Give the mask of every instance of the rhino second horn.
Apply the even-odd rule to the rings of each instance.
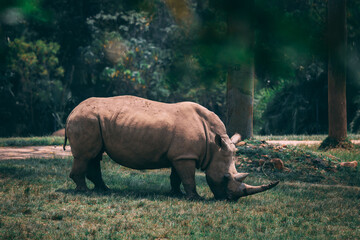
[[[238,173],[234,175],[234,179],[237,181],[241,182],[250,174],[248,173]]]
[[[258,193],[268,190],[276,186],[279,182],[280,181],[274,181],[276,182],[271,182],[270,184],[258,186],[253,186],[242,183],[240,187],[240,191],[243,193],[242,196],[242,197]]]
[[[236,144],[241,141],[241,135],[239,133],[235,133],[231,138],[232,139],[230,139],[233,144]]]

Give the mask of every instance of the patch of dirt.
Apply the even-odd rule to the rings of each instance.
[[[67,146],[65,152],[62,147],[63,146],[27,146],[25,147],[0,147],[0,160],[26,159],[29,158],[62,158],[71,156],[71,150],[70,146]]]

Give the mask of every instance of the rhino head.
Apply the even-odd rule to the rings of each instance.
[[[257,186],[253,186],[243,183],[244,180],[250,173],[238,173],[235,167],[234,157],[237,150],[235,144],[241,140],[240,134],[236,134],[230,138],[225,134],[224,135],[215,135],[215,144],[213,148],[213,158],[206,172],[206,177],[208,184],[216,199],[220,200],[225,199],[232,201],[235,201],[242,197],[262,192],[270,189],[276,186],[280,182],[278,181],[265,185]]]

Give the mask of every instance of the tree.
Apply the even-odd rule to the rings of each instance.
[[[63,67],[59,65],[59,61],[57,56],[60,48],[59,44],[52,42],[47,42],[40,40],[33,42],[27,41],[23,38],[9,42],[9,68],[10,74],[16,76],[11,84],[19,86],[19,88],[14,88],[12,92],[16,112],[10,115],[14,116],[18,115],[18,118],[12,121],[12,123],[26,124],[31,133],[44,134],[48,125],[53,126],[53,119],[57,120],[61,118],[65,101],[66,90],[63,87],[61,80],[64,73]],[[26,132],[20,130],[19,134],[25,134]],[[61,121],[56,124],[61,126]],[[8,109],[11,113],[14,109]]]
[[[252,22],[253,5],[253,1],[228,1],[227,11],[228,15],[228,34],[229,46],[233,49],[236,56],[233,56],[233,63],[228,67],[227,86],[227,120],[226,122],[228,134],[232,135],[237,132],[241,134],[242,138],[245,139],[252,137],[253,133],[253,113],[254,91],[254,56],[253,52],[254,38],[254,30]]]
[[[346,31],[346,0],[329,0],[328,3],[328,108],[329,130],[328,139],[338,145],[338,143],[344,141],[347,137],[347,123],[346,100],[346,45],[347,36]],[[322,145],[323,146],[326,141],[324,141]]]

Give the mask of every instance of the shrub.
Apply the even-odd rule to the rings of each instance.
[[[60,122],[56,122],[62,112],[62,107],[66,97],[64,88],[61,79],[64,73],[63,69],[59,64],[57,56],[60,46],[54,42],[46,42],[41,40],[33,41],[27,41],[23,38],[17,38],[9,43],[8,68],[8,80],[3,82],[1,87],[5,100],[9,105],[2,106],[4,114],[5,120],[0,131],[0,135],[8,135],[14,133],[17,135],[36,134],[42,134],[49,133],[57,127]]]

